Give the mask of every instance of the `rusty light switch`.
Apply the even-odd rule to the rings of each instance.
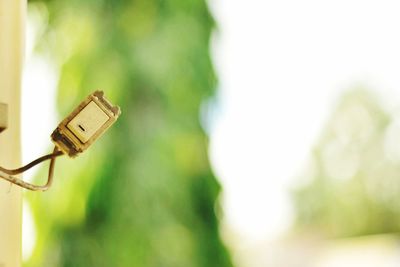
[[[121,111],[119,107],[112,104],[106,99],[102,91],[97,91],[90,95],[67,117],[61,122],[52,134],[52,139],[56,146],[63,152],[71,157],[75,157],[84,151],[108,129],[117,119],[121,113]]]

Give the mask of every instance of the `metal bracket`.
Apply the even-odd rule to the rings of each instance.
[[[3,103],[0,103],[0,133],[7,129],[8,125],[8,105]]]

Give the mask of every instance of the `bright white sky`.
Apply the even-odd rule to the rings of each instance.
[[[30,6],[26,34],[26,59],[23,76],[22,87],[22,131],[23,162],[26,163],[31,161],[41,155],[49,153],[52,151],[50,140],[50,135],[57,125],[56,102],[56,87],[58,79],[58,72],[57,67],[50,60],[33,53],[34,47],[39,36],[44,28],[46,19],[40,11]],[[23,210],[23,256],[24,260],[29,258],[33,250],[36,239],[36,232],[28,202],[24,201]],[[24,175],[24,179],[30,182],[35,172],[31,170]],[[38,97],[41,101],[39,106],[37,102]],[[37,119],[40,118],[39,125]]]
[[[213,55],[220,81],[218,114],[212,126],[210,153],[213,166],[224,188],[223,201],[226,227],[250,243],[262,240],[274,240],[289,227],[293,216],[287,187],[294,185],[298,173],[306,164],[309,151],[316,142],[319,134],[337,99],[347,89],[361,85],[376,91],[388,109],[399,104],[400,76],[400,5],[399,1],[338,0],[330,1],[306,0],[302,1],[292,0],[271,1],[267,0],[208,0],[218,25],[213,42]]]

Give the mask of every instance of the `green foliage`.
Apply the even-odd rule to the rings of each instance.
[[[343,97],[327,126],[320,141],[314,150],[311,167],[305,176],[310,182],[295,192],[294,197],[297,213],[297,226],[302,229],[306,229],[321,232],[329,237],[344,237],[393,232],[400,232],[400,205],[398,200],[400,193],[400,152],[398,142],[398,137],[400,133],[398,114],[390,114],[381,108],[376,97],[362,90],[357,90],[349,93]]]
[[[34,253],[25,266],[33,267],[58,266],[113,266],[220,267],[231,266],[229,256],[219,238],[218,223],[214,208],[219,186],[211,172],[207,157],[207,140],[199,122],[199,110],[201,102],[214,93],[216,81],[209,55],[209,40],[213,24],[204,0],[173,0],[169,1],[151,0],[107,0],[69,1],[32,1],[31,6],[36,6],[48,12],[48,27],[39,44],[38,52],[51,57],[60,68],[58,103],[61,118],[66,115],[87,95],[96,89],[103,89],[111,100],[121,106],[122,114],[119,120],[91,149],[75,159],[62,159],[58,161],[54,186],[45,194],[28,194],[36,222],[37,238]]]

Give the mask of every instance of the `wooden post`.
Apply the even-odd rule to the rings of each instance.
[[[19,167],[21,163],[20,126],[20,91],[24,41],[26,9],[26,0],[0,0],[0,103],[5,103],[8,107],[8,128],[4,131],[0,133],[0,165],[9,168]],[[0,267],[20,267],[22,258],[22,193],[21,189],[16,186],[11,186],[9,182],[0,181]]]

